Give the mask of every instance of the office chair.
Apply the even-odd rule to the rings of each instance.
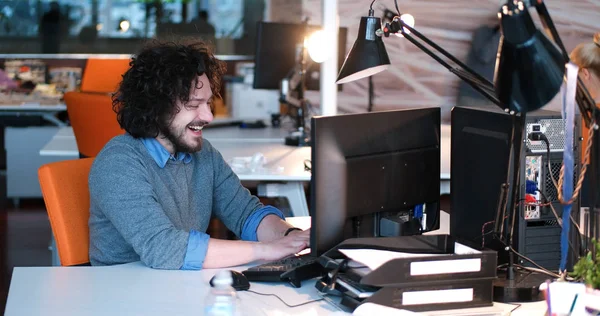
[[[87,158],[49,163],[41,166],[38,171],[39,180],[43,197],[46,207],[60,260],[62,266],[89,265],[89,229],[88,225],[90,202],[88,183],[88,175],[94,158]]]
[[[82,92],[97,93],[111,93],[115,91],[118,85],[122,80],[122,76],[130,67],[130,59],[94,59],[92,58],[87,61],[82,77],[80,89]]]
[[[112,101],[110,96],[105,94],[95,94],[76,92],[68,92],[63,96],[67,107],[67,112],[72,126],[79,152],[81,158],[91,157],[95,157],[109,140],[116,136],[124,133],[117,120],[117,116],[112,107]]]

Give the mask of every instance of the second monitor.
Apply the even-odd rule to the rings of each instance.
[[[414,235],[439,228],[440,166],[440,108],[424,108],[420,109],[400,110],[312,118],[312,135],[311,221],[311,254],[319,255],[332,248],[347,238],[402,235]]]

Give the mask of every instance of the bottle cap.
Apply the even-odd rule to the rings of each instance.
[[[220,270],[215,276],[213,281],[213,285],[217,286],[221,285],[222,286],[228,286],[232,285],[233,281],[232,275],[230,271],[226,270]]]

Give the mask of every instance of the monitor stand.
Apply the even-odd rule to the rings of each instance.
[[[499,271],[497,275],[498,278],[493,282],[493,300],[497,302],[531,302],[540,301],[544,299],[543,293],[540,291],[539,286],[551,277],[544,274],[523,270],[525,271],[514,271],[514,278],[508,279],[505,271]]]

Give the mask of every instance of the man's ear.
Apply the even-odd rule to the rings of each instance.
[[[587,81],[591,80],[590,79],[590,75],[591,75],[588,69],[586,68],[581,68],[581,72],[582,78],[586,80]]]

